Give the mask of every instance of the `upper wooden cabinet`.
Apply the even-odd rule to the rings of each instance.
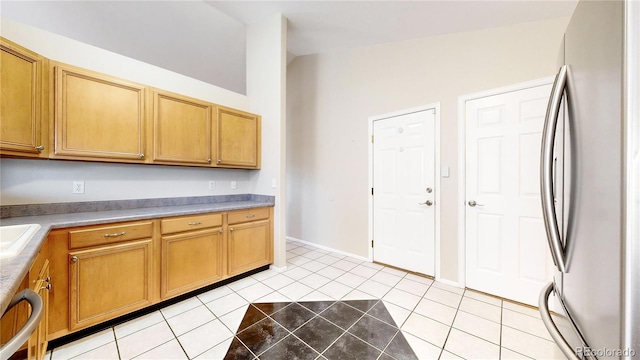
[[[234,167],[259,169],[261,160],[261,119],[259,115],[252,114],[233,109],[220,106],[217,110],[216,142],[217,144],[217,165],[221,167]]]
[[[145,136],[145,121],[146,115],[145,102],[146,90],[145,86],[113,77],[61,64],[55,64],[55,151],[52,157],[85,160],[96,159],[101,161],[144,162]]]
[[[104,74],[52,61],[0,37],[1,102],[0,115],[0,155],[7,156],[110,162],[138,163],[250,169],[259,169],[261,165],[261,116],[162,90]]]
[[[45,147],[47,136],[47,127],[42,125],[43,112],[46,114],[46,100],[47,78],[44,73],[47,69],[45,58],[5,39],[0,38],[0,96],[1,100],[0,115],[0,154],[30,157],[46,157]]]
[[[210,166],[212,161],[212,137],[211,104],[198,100],[156,89],[153,89],[153,141],[153,163],[160,163],[197,165],[204,166]]]

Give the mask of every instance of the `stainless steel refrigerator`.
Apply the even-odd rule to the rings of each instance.
[[[540,312],[547,328],[555,341],[568,359],[597,358],[640,358],[640,318],[638,314],[640,303],[640,254],[638,240],[638,167],[637,163],[638,131],[638,48],[638,1],[582,1],[578,3],[566,31],[564,41],[564,64],[557,75],[550,100],[543,134],[541,162],[541,183],[542,203],[549,246],[557,269],[553,281],[542,290],[540,297]],[[549,301],[556,301],[555,314],[549,314]]]

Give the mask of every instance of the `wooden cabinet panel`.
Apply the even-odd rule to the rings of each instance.
[[[223,233],[222,228],[188,232],[177,235],[163,236],[162,240],[161,295],[163,299],[182,294],[222,279],[223,275]]]
[[[239,211],[230,212],[228,215],[228,223],[229,225],[265,219],[269,219],[269,208],[254,208],[256,209],[251,209]]]
[[[49,260],[46,258],[41,267],[36,267],[31,271],[37,276],[33,280],[31,272],[30,275],[31,283],[33,284],[32,289],[43,299],[43,315],[40,324],[32,335],[28,341],[28,355],[29,359],[41,360],[44,359],[47,351],[48,340],[49,308],[49,292],[52,287],[49,268]]]
[[[218,107],[216,132],[217,140],[217,166],[226,167],[260,168],[261,148],[261,120],[260,116],[225,107]]]
[[[55,157],[86,159],[94,158],[103,161],[144,162],[145,106],[145,86],[101,74],[57,63],[55,73]]]
[[[152,282],[154,278],[152,271],[152,239],[73,252],[69,252],[70,293],[70,331],[96,324],[100,322],[141,308],[152,304]]]
[[[46,142],[42,138],[42,113],[43,101],[47,100],[43,95],[44,68],[45,58],[5,39],[0,38],[0,97],[1,101],[0,112],[0,154],[4,154],[39,158]]]
[[[153,162],[158,163],[201,165],[210,167],[212,160],[212,137],[211,104],[176,94],[154,89],[153,94]]]
[[[147,221],[117,225],[109,225],[101,227],[92,227],[85,229],[73,230],[69,232],[69,249],[74,249],[86,247],[102,245],[152,237],[153,233],[153,221]]]
[[[269,220],[258,221],[230,226],[228,232],[228,274],[231,276],[271,263],[272,246]]]
[[[167,234],[188,231],[208,228],[213,227],[219,227],[223,225],[222,214],[210,214],[192,215],[179,217],[169,218],[161,220],[161,234]]]
[[[69,333],[69,273],[68,250],[68,230],[64,229],[57,229],[50,232],[46,241],[50,250],[50,265],[49,265],[52,287],[49,292],[49,339],[54,339]]]

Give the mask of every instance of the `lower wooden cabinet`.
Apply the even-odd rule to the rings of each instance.
[[[152,240],[133,241],[121,244],[70,252],[69,257],[70,291],[69,295],[70,305],[70,330],[80,329],[130,312],[152,304]]]
[[[227,253],[228,263],[228,276],[234,276],[273,262],[273,208],[262,207],[264,208],[254,208],[229,212],[227,217],[228,227],[228,249]]]
[[[33,271],[37,276],[30,282],[33,284],[32,289],[43,299],[43,314],[42,319],[39,325],[28,341],[28,358],[31,359],[40,360],[45,359],[48,343],[49,305],[49,292],[52,287],[50,274],[49,271],[49,260],[45,259],[44,263],[38,271]],[[33,276],[30,272],[30,279]]]
[[[162,237],[161,298],[166,299],[213,283],[223,278],[223,231],[221,227],[207,230],[194,231]]]
[[[228,230],[228,274],[232,276],[266,265],[272,262],[272,243],[270,235],[270,220],[262,220],[243,224],[231,225]]]
[[[157,303],[163,300],[183,294],[273,262],[273,208],[264,207],[253,209],[204,214],[53,230],[45,243],[50,247],[51,290],[46,294],[51,304],[48,320],[48,335],[51,340]],[[41,282],[35,288],[47,288],[47,282]],[[49,276],[40,275],[40,279],[45,279]],[[34,344],[42,342],[34,338]]]

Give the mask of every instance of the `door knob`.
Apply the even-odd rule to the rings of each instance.
[[[427,200],[423,203],[418,203],[419,205],[423,205],[432,206],[433,204],[434,203],[430,200]]]
[[[426,188],[426,192],[428,193],[432,193],[432,191],[433,191],[431,187],[427,187],[429,188]]]
[[[469,206],[472,207],[481,206],[485,206],[482,204],[477,203],[475,200],[470,200],[468,203]]]

